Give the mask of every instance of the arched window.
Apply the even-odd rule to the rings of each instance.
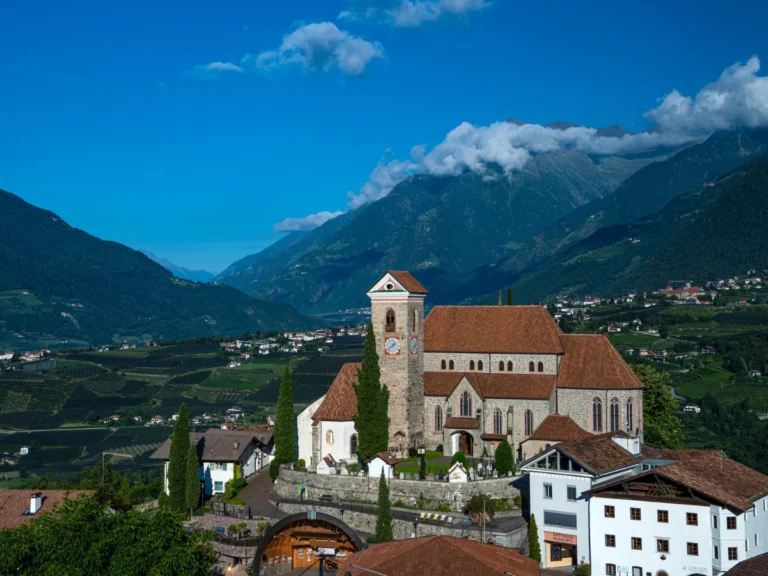
[[[412,332],[417,332],[418,318],[417,314],[417,310],[413,309],[412,320]]]
[[[358,446],[358,438],[357,434],[352,434],[350,438],[350,456],[354,456],[357,452]]]
[[[498,367],[499,371],[504,371],[504,363],[503,361],[499,361],[499,363]]]
[[[388,309],[386,313],[386,332],[394,332],[396,329],[396,324],[395,313],[392,309]]]
[[[543,372],[544,370],[544,366],[543,362],[539,361],[538,364],[538,372]]]
[[[442,412],[442,408],[436,405],[434,413],[434,431],[442,431],[442,418],[443,420]]]
[[[512,372],[513,370],[513,363],[512,361],[508,361],[507,364],[507,371]]]
[[[479,370],[483,370],[483,361],[481,360],[479,360],[477,365],[477,369]]]
[[[594,432],[602,432],[602,401],[598,398],[594,398],[592,406],[592,427]]]
[[[611,400],[610,407],[610,431],[616,431],[620,430],[620,414],[619,403],[618,399],[615,398]]]
[[[531,410],[526,410],[524,414],[524,436],[530,436],[533,432],[534,428],[533,427],[533,414]]]
[[[502,434],[502,413],[500,409],[496,408],[493,415],[493,433],[498,435]]]
[[[334,441],[334,436],[333,431],[329,430],[326,433],[326,443],[329,445],[333,445]]]
[[[475,364],[474,360],[470,360],[469,363],[469,369],[470,371],[474,371],[475,369]]]
[[[535,368],[534,366],[534,362],[532,361],[530,361],[529,364],[529,372],[534,372]]]
[[[449,362],[449,368],[450,370],[454,370],[454,362],[455,361],[451,360]]]
[[[627,400],[626,407],[626,414],[627,432],[632,434],[634,429],[633,412],[633,399],[631,398]]]
[[[441,361],[441,369],[444,370],[446,369],[446,360],[444,359],[442,360]]]
[[[469,392],[466,391],[461,394],[460,400],[460,416],[472,416],[472,400]]]

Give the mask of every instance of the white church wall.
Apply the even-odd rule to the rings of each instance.
[[[351,436],[356,433],[353,421],[338,422],[334,421],[322,421],[318,424],[319,430],[320,458],[324,458],[330,454],[337,462],[343,460],[356,460],[356,455],[351,453]]]
[[[315,401],[297,416],[298,444],[298,458],[304,460],[306,465],[310,465],[312,454],[312,418],[326,396],[322,396]]]

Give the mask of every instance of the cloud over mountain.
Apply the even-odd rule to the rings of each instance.
[[[335,68],[347,75],[361,75],[373,59],[384,57],[384,48],[377,42],[370,42],[340,29],[331,22],[305,24],[285,36],[277,49],[265,51],[254,55],[246,55],[243,59],[243,64],[252,65],[259,70],[270,71],[281,67],[298,66],[308,71],[318,71],[327,72]]]
[[[417,27],[426,22],[438,20],[442,15],[449,14],[461,16],[473,11],[478,11],[491,5],[488,1],[482,0],[353,0],[349,9],[342,11],[339,15],[339,19],[348,21],[363,20],[370,20],[388,24],[398,27]]]
[[[754,56],[744,64],[738,63],[726,69],[717,81],[707,85],[693,97],[687,97],[674,90],[663,98],[658,106],[645,114],[645,118],[656,125],[654,130],[635,134],[623,132],[621,136],[603,136],[604,131],[583,126],[552,127],[508,121],[477,127],[465,121],[449,132],[443,141],[429,150],[424,145],[411,148],[410,158],[380,161],[358,193],[348,192],[348,209],[355,209],[387,195],[392,188],[411,174],[456,175],[469,171],[497,177],[491,166],[499,168],[506,174],[522,169],[533,155],[573,148],[591,154],[617,155],[642,152],[665,146],[676,146],[705,139],[714,131],[732,128],[768,126],[768,76],[758,76],[761,61]]]
[[[274,225],[274,230],[278,232],[306,231],[311,230],[344,213],[340,211],[333,212],[327,211],[322,211],[302,218],[288,218]]]

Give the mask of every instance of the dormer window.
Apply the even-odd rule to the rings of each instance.
[[[395,313],[392,309],[388,309],[386,313],[386,332],[394,332],[396,329],[396,324]]]

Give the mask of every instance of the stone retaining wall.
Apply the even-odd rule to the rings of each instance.
[[[348,510],[341,510],[335,507],[313,506],[317,512],[323,513],[340,519],[357,532],[372,534],[376,532],[376,515]],[[477,541],[482,541],[482,531],[478,529],[464,530],[443,525],[436,525],[420,523],[416,529],[418,537],[437,535],[457,537],[462,537]],[[394,540],[400,540],[414,537],[414,526],[412,522],[400,519],[393,519],[392,523]],[[527,534],[527,526],[523,526],[502,537],[503,545],[517,549],[523,542]],[[297,503],[280,503],[280,509],[287,514],[293,514],[307,511],[307,506]],[[494,534],[490,529],[486,534],[486,538],[492,538]]]
[[[453,509],[457,510],[475,494],[484,494],[491,498],[514,498],[520,491],[512,484],[521,478],[519,476],[462,483],[391,479],[389,483],[390,499],[393,503],[399,500],[405,502],[424,499],[450,503]],[[293,470],[284,466],[274,488],[282,500],[298,500],[298,486],[303,482],[307,487],[309,499],[318,500],[324,495],[329,495],[336,501],[361,502],[377,502],[379,478],[332,475],[321,475],[309,472]]]

